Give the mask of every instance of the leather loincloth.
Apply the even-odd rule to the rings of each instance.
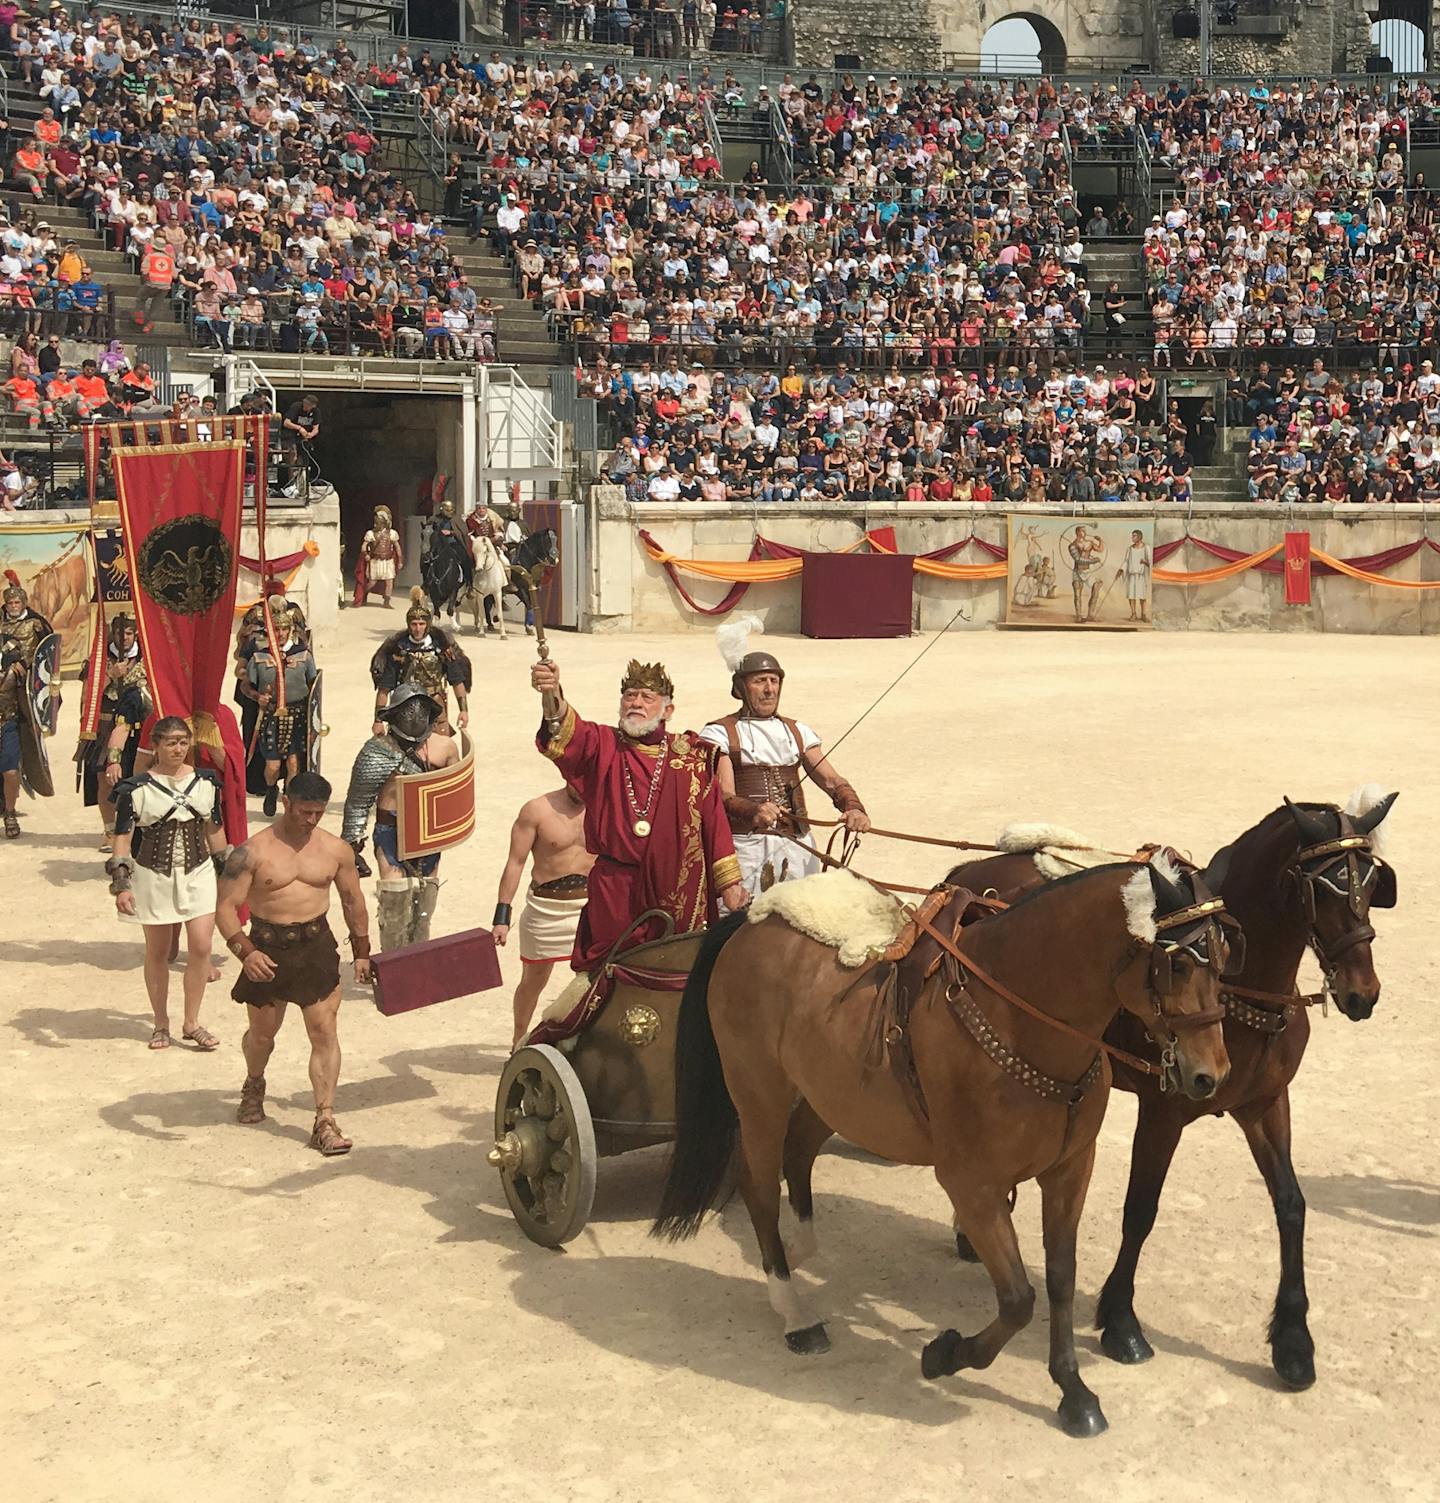
[[[249,937],[277,966],[273,980],[256,982],[242,972],[231,992],[234,1001],[257,1006],[293,1003],[304,1008],[331,995],[340,985],[340,960],[338,946],[325,916],[300,924],[273,924],[257,917],[252,920]]]

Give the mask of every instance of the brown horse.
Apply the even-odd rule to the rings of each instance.
[[[902,962],[846,971],[832,949],[771,915],[756,923],[739,914],[712,929],[702,945],[682,1000],[677,1042],[677,1141],[654,1233],[676,1238],[694,1234],[722,1186],[739,1129],[742,1191],[756,1232],[772,1305],[783,1318],[789,1349],[806,1354],[829,1349],[825,1328],[803,1305],[779,1231],[779,1182],[784,1169],[805,1253],[814,1248],[809,1166],[832,1129],[884,1159],[933,1167],[995,1284],[999,1315],[974,1337],[947,1330],[925,1347],[921,1372],[929,1378],[987,1366],[1031,1317],[1034,1302],[1010,1214],[1010,1188],[1032,1177],[1041,1183],[1050,1317],[1050,1374],[1061,1389],[1060,1418],[1066,1433],[1086,1437],[1106,1428],[1098,1402],[1079,1376],[1072,1322],[1076,1236],[1111,1078],[1100,1036],[1121,1007],[1160,1044],[1167,1079],[1198,1101],[1212,1098],[1229,1073],[1221,1035],[1220,981],[1227,950],[1203,885],[1162,862],[1106,866],[1052,883],[1005,911],[964,928],[946,914],[936,917]],[[884,1037],[893,1068],[880,1068],[875,1043]],[[958,893],[948,913],[964,913],[973,898]]]
[[[1232,1068],[1228,1083],[1203,1107],[1157,1090],[1152,1080],[1117,1062],[1114,1084],[1139,1096],[1121,1247],[1096,1309],[1104,1352],[1121,1363],[1141,1363],[1154,1355],[1134,1312],[1134,1279],[1141,1251],[1153,1224],[1170,1164],[1184,1129],[1201,1116],[1228,1113],[1240,1124],[1272,1198],[1280,1240],[1281,1275],[1268,1333],[1275,1373],[1294,1389],[1308,1388],[1316,1379],[1304,1276],[1305,1203],[1291,1160],[1289,1087],[1303,1059],[1310,1032],[1307,1010],[1295,993],[1299,964],[1308,945],[1324,969],[1326,993],[1353,1022],[1370,1017],[1380,992],[1371,957],[1369,909],[1395,906],[1395,872],[1375,855],[1375,836],[1397,795],[1360,789],[1345,812],[1331,804],[1285,804],[1214,856],[1202,875],[1242,926],[1247,943],[1243,966],[1225,988],[1225,1041]],[[1028,855],[1008,855],[957,866],[945,879],[1014,899],[1045,881]],[[1121,1016],[1106,1035],[1110,1041],[1143,1053],[1143,1038]],[[962,1257],[975,1258],[962,1237],[957,1240]]]

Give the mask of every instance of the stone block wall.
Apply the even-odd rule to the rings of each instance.
[[[861,82],[865,73],[896,72],[938,68],[943,42],[930,0],[796,0],[793,13],[797,67],[830,68],[837,53],[858,53],[862,59]]]
[[[1370,50],[1368,14],[1357,0],[1296,0],[1295,17],[1284,37],[1215,33],[1212,40],[1212,75],[1277,78],[1294,77],[1324,77],[1335,72],[1363,72]],[[1199,41],[1175,39],[1171,33],[1169,12],[1157,12],[1155,19],[1156,70],[1188,79],[1200,71]]]

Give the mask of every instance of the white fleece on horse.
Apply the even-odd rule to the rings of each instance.
[[[1384,801],[1391,790],[1378,783],[1367,783],[1356,788],[1351,794],[1344,807],[1344,812],[1352,817],[1364,815]],[[1386,835],[1393,811],[1394,807],[1370,834],[1372,849],[1375,855],[1382,859],[1386,858]]]
[[[755,924],[774,914],[797,931],[836,950],[839,964],[852,969],[865,963],[872,947],[885,947],[895,939],[904,923],[905,913],[898,899],[841,869],[832,868],[798,880],[776,883],[749,906],[748,921]]]
[[[1156,896],[1148,866],[1153,865],[1158,872],[1170,882],[1179,884],[1179,873],[1169,859],[1161,853],[1157,853],[1146,866],[1139,868],[1125,883],[1121,894],[1126,914],[1128,932],[1145,943],[1153,943],[1157,936],[1156,917]]]
[[[1114,854],[1097,849],[1093,841],[1063,826],[1041,822],[1011,822],[1001,831],[996,842],[1002,852],[1013,854],[1030,854],[1038,871],[1051,880],[1076,871],[1115,862]]]

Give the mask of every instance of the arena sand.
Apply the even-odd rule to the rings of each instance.
[[[664,1151],[603,1162],[593,1224],[561,1254],[523,1239],[484,1160],[509,1027],[508,991],[385,1020],[353,988],[340,1017],[345,1060],[337,1114],[357,1145],[349,1158],[325,1162],[304,1147],[311,1114],[303,1026],[288,1020],[270,1071],[269,1122],[242,1129],[232,1120],[243,1071],[229,957],[203,1017],[224,1040],[220,1053],[151,1052],[136,937],[112,916],[93,820],[68,787],[78,696],[72,689],[54,748],[62,796],[28,808],[23,842],[3,846],[5,959],[3,1339],[5,1495],[22,1503],[553,1498],[582,1500],[1008,1497],[1125,1500],[1434,1498],[1440,1443],[1434,1423],[1440,1209],[1433,1145],[1440,1057],[1434,917],[1440,906],[1435,833],[1438,641],[1394,638],[976,633],[943,638],[836,756],[884,826],[987,840],[1010,817],[1062,820],[1117,848],[1154,838],[1207,854],[1289,796],[1339,800],[1366,779],[1403,790],[1392,823],[1401,906],[1376,918],[1384,997],[1373,1021],[1320,1020],[1294,1099],[1296,1162],[1310,1205],[1308,1271],[1320,1380],[1306,1395],[1278,1391],[1263,1340],[1278,1266],[1271,1210],[1240,1133],[1228,1120],[1197,1124],[1183,1144],[1139,1278],[1138,1307],[1158,1354],[1141,1369],[1111,1365],[1085,1331],[1081,1361],[1112,1426],[1103,1440],[1077,1444],[1053,1428],[1036,1192],[1021,1193],[1021,1243],[1040,1294],[1035,1321],[988,1371],[930,1385],[919,1376],[920,1347],[941,1327],[977,1330],[994,1308],[988,1280],[952,1256],[947,1207],[929,1171],[886,1166],[842,1147],[817,1166],[821,1256],[807,1280],[835,1341],[830,1356],[799,1360],[783,1350],[739,1200],[678,1249],[647,1241]],[[440,932],[488,922],[514,809],[554,781],[533,747],[532,642],[473,641],[480,820],[473,841],[445,858]],[[566,689],[584,713],[609,718],[626,657],[664,657],[679,684],[679,725],[728,709],[727,682],[710,636],[557,638]],[[790,675],[785,710],[814,721],[830,744],[925,644],[775,639]],[[347,612],[328,652],[326,771],[341,791],[370,719],[367,658],[400,616]],[[1088,1316],[1116,1245],[1134,1106],[1114,1096],[1082,1231],[1078,1312]],[[944,870],[943,854],[868,840],[856,865],[876,875],[927,881]]]

